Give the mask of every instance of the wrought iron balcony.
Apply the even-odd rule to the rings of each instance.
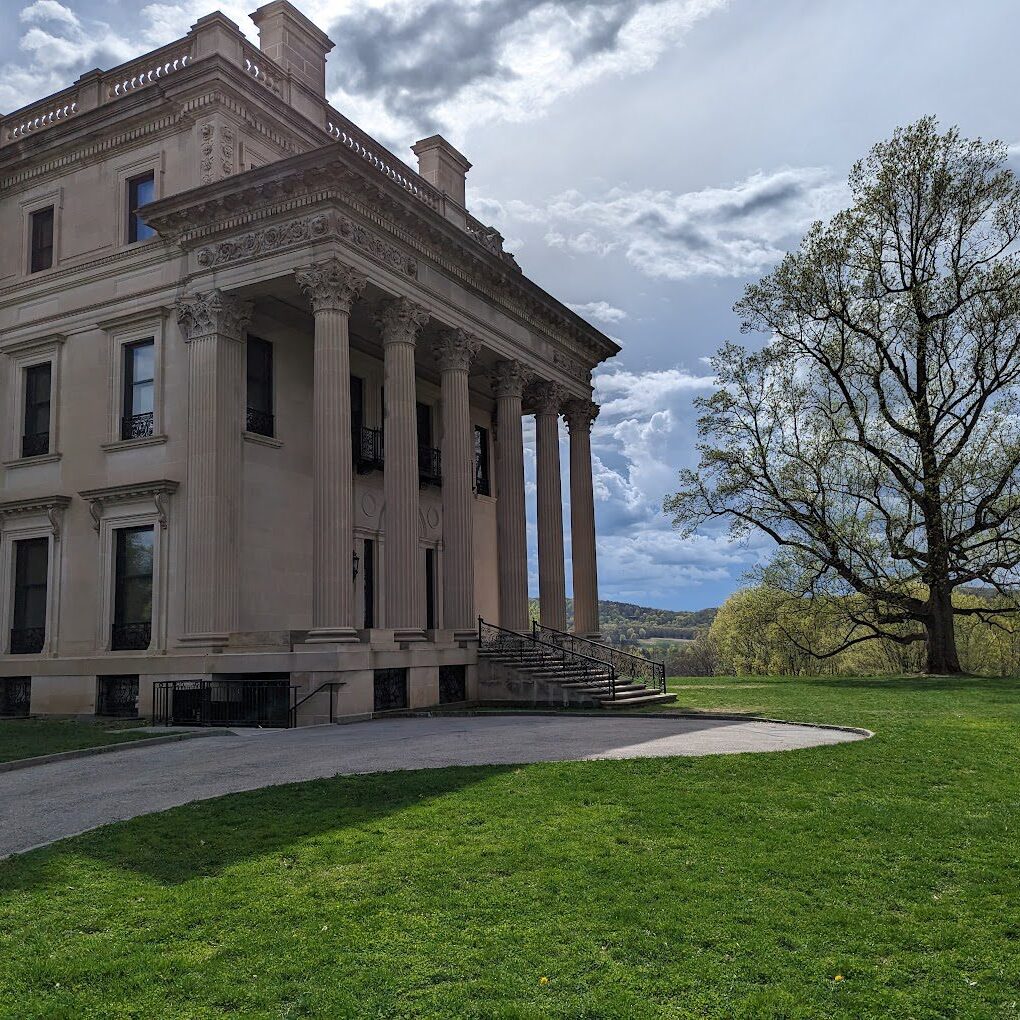
[[[151,437],[154,433],[154,415],[152,411],[147,413],[123,417],[121,425],[121,440],[131,440]]]
[[[441,467],[441,454],[439,449],[422,446],[418,450],[419,480],[421,485],[441,486],[442,482]]]
[[[361,427],[352,430],[353,455],[354,466],[358,473],[367,473],[374,470],[382,470],[384,465],[384,453],[383,430]]]
[[[151,623],[135,623],[113,624],[111,632],[111,650],[147,650],[151,642]]]
[[[275,434],[275,419],[273,414],[248,407],[246,414],[246,428],[249,433],[272,438]]]
[[[10,633],[10,648],[11,654],[35,654],[41,652],[45,641],[45,627],[35,628],[13,628]]]
[[[50,435],[48,431],[31,435],[24,435],[22,438],[22,446],[21,451],[22,457],[29,457],[45,455],[49,453],[49,443]]]
[[[480,459],[476,455],[475,462],[475,491],[477,495],[491,496],[491,486],[489,477],[487,471],[483,471],[483,466]]]

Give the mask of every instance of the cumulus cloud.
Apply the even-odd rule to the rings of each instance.
[[[611,305],[605,301],[599,300],[580,304],[566,303],[568,307],[583,317],[597,321],[611,324],[620,322],[627,317],[627,313],[623,310]]]
[[[603,258],[616,253],[648,277],[681,280],[696,277],[742,277],[754,275],[778,261],[786,250],[814,220],[830,216],[846,202],[845,184],[824,167],[787,167],[769,172],[759,171],[734,184],[678,194],[666,191],[612,189],[602,196],[588,197],[573,189],[555,197],[542,206],[517,202],[500,203],[489,208],[497,223],[548,223],[544,241],[551,247],[582,255]]]

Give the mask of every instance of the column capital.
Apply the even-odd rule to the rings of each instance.
[[[401,343],[414,345],[421,330],[429,320],[431,314],[424,307],[406,298],[400,297],[385,301],[375,319],[381,332],[384,345],[392,343]]]
[[[481,344],[477,337],[459,328],[450,328],[441,333],[435,345],[436,358],[441,371],[468,371],[472,362],[481,348]]]
[[[594,420],[598,417],[600,410],[600,405],[589,400],[573,399],[563,403],[563,414],[566,420],[568,428],[572,433],[574,430],[590,432]]]
[[[187,343],[214,335],[237,341],[244,340],[254,304],[215,288],[207,294],[199,294],[189,300],[182,299],[177,302],[177,319]]]
[[[356,272],[354,268],[335,258],[330,258],[295,270],[295,276],[299,286],[312,305],[313,312],[338,311],[349,315],[353,304],[361,295],[367,284],[367,279]]]
[[[549,414],[558,416],[563,405],[566,392],[562,386],[554,382],[542,380],[534,380],[527,388],[526,397],[529,404],[536,414]]]
[[[508,360],[497,363],[491,375],[492,385],[496,397],[522,397],[525,386],[531,378],[531,374],[521,362],[514,360]]]

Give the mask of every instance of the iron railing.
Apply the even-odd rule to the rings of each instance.
[[[0,678],[0,716],[23,717],[28,717],[30,713],[31,693],[31,677],[25,676],[23,677],[14,677]]]
[[[295,700],[290,709],[289,722],[290,727],[297,727],[297,710],[310,699],[324,690],[329,690],[329,723],[334,723],[334,701],[333,692],[338,687],[344,686],[343,682],[324,682],[319,686],[299,700]],[[292,688],[295,699],[297,688]]]
[[[354,465],[358,473],[367,473],[374,470],[382,470],[384,465],[384,455],[383,430],[363,427],[359,427],[352,430],[352,440]]]
[[[123,417],[121,424],[121,439],[126,441],[151,437],[154,433],[154,416],[152,412]]]
[[[130,623],[113,624],[111,628],[111,650],[117,651],[124,650],[146,650],[151,644],[151,622],[138,622]]]
[[[29,457],[47,455],[49,451],[50,434],[48,431],[29,435],[25,434],[22,438],[22,457]]]
[[[607,644],[542,625],[536,621],[532,621],[532,633],[537,638],[543,638],[569,648],[573,651],[583,653],[611,665],[619,677],[654,688],[660,693],[666,693],[666,664],[636,654],[623,651]]]
[[[96,715],[125,718],[135,718],[138,714],[139,679],[137,675],[113,675],[97,677],[97,696]]]
[[[45,627],[35,627],[33,628],[13,628],[10,633],[10,654],[35,654],[42,651],[45,640]]]
[[[152,720],[154,725],[232,726],[253,726],[289,728],[295,715],[297,686],[293,686],[288,679],[255,680],[193,679],[155,682],[153,686],[153,711]]]
[[[478,621],[479,650],[531,667],[556,666],[570,666],[574,672],[581,670],[577,678],[581,682],[604,683],[608,684],[608,698],[616,699],[617,673],[613,664],[553,642],[545,641],[533,633],[520,633],[488,623],[479,616]]]
[[[274,414],[248,407],[246,407],[246,429],[249,433],[266,437],[273,437],[275,424]]]
[[[418,451],[419,479],[421,485],[440,486],[442,481],[441,464],[441,453],[439,449],[426,446],[420,446]]]

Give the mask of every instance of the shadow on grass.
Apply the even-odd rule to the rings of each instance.
[[[0,861],[0,893],[62,882],[61,858],[69,852],[90,858],[108,867],[131,870],[168,886],[219,874],[243,860],[284,852],[296,842],[329,838],[340,830],[361,830],[367,855],[385,834],[384,823],[388,817],[438,797],[453,793],[511,770],[512,766],[484,766],[336,777],[255,790],[197,802],[103,827],[75,838],[73,849],[58,843],[25,856]]]
[[[971,691],[978,692],[1016,692],[1020,686],[1020,678],[985,677],[973,675],[959,676],[927,676],[917,675],[896,677],[843,677],[837,676],[805,678],[800,682],[814,686],[840,688],[846,690],[859,690],[863,689],[886,690],[891,693],[944,691],[949,692]]]

